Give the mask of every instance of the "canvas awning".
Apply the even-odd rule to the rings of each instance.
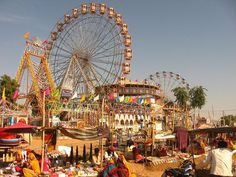
[[[107,128],[102,127],[88,128],[69,128],[59,127],[60,132],[66,136],[70,137],[74,139],[85,140],[96,140],[104,137],[108,137],[109,133],[109,129]]]
[[[35,133],[37,128],[36,126],[28,125],[22,122],[19,122],[11,126],[3,127],[5,128],[0,128],[0,132],[16,133]]]

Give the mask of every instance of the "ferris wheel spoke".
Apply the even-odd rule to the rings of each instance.
[[[98,36],[94,41],[95,47],[93,48],[91,48],[91,52],[92,54],[93,50],[97,49],[95,48],[100,44],[96,45],[98,42],[99,40],[100,42],[100,38],[102,34],[105,30],[106,29],[108,24],[110,24],[109,21],[110,20],[106,20],[105,26],[104,24],[102,28],[101,26],[101,30],[99,31],[99,35]],[[114,24],[113,29],[115,26]]]
[[[171,87],[171,86],[173,83],[173,81],[170,74],[168,72],[168,79],[167,83],[166,88],[168,91],[172,92]]]
[[[71,34],[69,37],[69,38],[72,42],[74,45],[73,44],[73,49],[77,49],[78,48],[78,44],[73,38]]]
[[[97,65],[93,63],[92,65],[97,68],[107,73],[111,76],[115,76],[117,74],[111,73],[111,71]],[[107,79],[108,78],[105,79],[106,81]],[[106,76],[108,77],[108,75]]]
[[[60,67],[60,70],[57,70],[53,72],[55,74],[57,74],[55,75],[62,73],[63,75],[66,68],[67,68],[68,64],[63,64],[65,65],[56,66],[57,68]]]
[[[60,70],[57,71],[59,72],[63,69],[64,69],[68,66],[68,62],[63,62],[65,63],[58,63],[54,65],[54,68],[58,68],[59,66]]]
[[[100,43],[96,48],[97,49],[93,51],[92,54],[93,55],[94,55],[102,48],[103,48],[118,36],[121,34],[119,32],[118,34],[109,39],[105,42],[104,43]],[[122,42],[118,43],[121,44],[121,43]]]
[[[110,71],[104,68],[93,63],[91,63],[94,67],[99,69],[105,72],[110,74]]]
[[[100,85],[99,79],[98,78],[96,74],[95,75],[96,70],[95,72],[94,69],[90,64],[89,66],[91,70],[91,74],[92,73],[94,77],[94,81],[95,79],[97,83],[96,85]],[[101,76],[103,75],[100,75],[100,80],[103,78]]]
[[[65,47],[70,49],[73,49],[73,46],[67,42],[67,41],[65,40],[69,38],[66,38],[66,35],[65,35],[62,38],[61,35],[58,36],[59,39],[61,39],[61,41],[60,41],[60,45],[63,45]],[[68,35],[67,37],[69,37]],[[65,39],[66,38],[66,39]]]
[[[57,44],[54,44],[54,48],[55,46],[56,48],[65,52],[69,54],[71,54],[71,52],[61,47],[56,45]]]
[[[107,55],[102,56],[98,57],[93,57],[93,59],[97,59],[104,58],[112,57],[116,55],[123,55],[125,53],[122,52],[120,53],[119,53]]]
[[[171,85],[170,88],[171,89],[177,88],[176,87],[177,84],[178,86],[177,81],[178,80],[174,80]]]
[[[52,57],[53,55],[56,56],[57,56],[57,57],[53,63],[60,63],[58,64],[66,62],[68,59],[69,57],[70,59],[70,56],[66,56],[61,54],[51,54]]]
[[[94,67],[95,66],[90,65],[92,66],[90,66],[94,72],[95,73],[100,76],[100,81],[101,79],[102,83],[107,83],[105,79],[104,80],[103,75],[98,72]]]
[[[91,37],[92,42],[93,40],[93,46],[94,44],[93,48],[91,45],[90,50],[90,54],[91,52],[91,51],[94,47],[96,43],[97,39],[95,39],[98,35],[98,39],[99,37],[98,33],[101,34],[101,31],[104,31],[104,29],[107,24],[108,20],[106,20],[106,22],[104,26],[104,28],[100,28],[97,26],[101,26],[101,24],[102,18],[99,18],[99,22],[98,23],[94,22],[96,23],[96,28],[95,26],[96,31],[94,31],[93,36],[94,37]]]
[[[86,26],[91,22],[88,21],[86,21],[90,19],[88,18],[87,18],[83,20],[84,23],[82,28],[81,29],[82,24],[79,29],[79,34],[83,34],[84,35],[80,35],[81,39],[82,39],[81,42],[82,46],[81,44],[82,48],[83,48],[85,49],[90,47],[90,41],[92,40],[91,36],[92,35],[87,33],[91,31],[91,29],[88,29],[90,28]]]
[[[121,33],[121,31],[116,28],[113,27],[110,31],[107,32],[101,41],[96,47],[96,48],[100,48],[100,46],[106,46],[109,42],[113,40],[114,41],[121,41],[120,35]],[[96,53],[94,50],[93,53]],[[109,37],[108,35],[109,33]],[[105,40],[106,38],[106,42]]]
[[[83,83],[83,81],[80,82],[80,81],[83,77],[82,76],[82,71],[83,69],[84,70],[86,66],[84,66],[86,65],[82,66],[82,70],[79,69],[77,70],[76,75],[76,79],[75,88],[79,87],[78,86],[78,84]]]
[[[81,74],[84,80],[87,85],[87,86],[91,88],[91,85],[89,84],[91,84],[88,79],[85,73],[84,72],[83,68],[80,63],[79,60],[75,60],[77,61],[77,65],[79,68],[81,72]]]
[[[103,50],[99,52],[99,50],[97,50],[97,53],[92,54],[92,57],[98,56],[98,55],[110,50],[116,48],[118,46],[122,45],[122,42],[118,43],[114,45],[111,47],[105,49],[102,47],[99,49],[103,49]]]
[[[121,62],[113,61],[115,62],[111,61],[105,60],[107,61],[96,59],[98,60],[91,60],[92,62],[106,64],[110,64],[115,65],[122,66]]]
[[[115,29],[116,25],[117,24],[114,24],[111,29],[107,32],[100,42],[96,45],[95,46],[93,50],[92,48],[91,53],[94,53],[94,50],[96,50],[101,43],[106,39],[107,35],[108,35]],[[94,42],[97,43],[97,41],[100,41],[98,40]]]

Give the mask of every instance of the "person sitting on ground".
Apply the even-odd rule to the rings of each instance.
[[[105,155],[105,160],[108,161],[112,158],[113,158],[117,159],[118,157],[117,153],[115,151],[114,147],[110,146],[109,145],[107,152],[106,150],[104,157]]]
[[[119,155],[118,159],[117,160],[117,173],[119,177],[129,177],[129,173],[130,173],[128,168],[124,162],[124,156],[123,155]]]
[[[14,161],[15,167],[15,171],[21,173],[19,174],[23,174],[23,168],[25,165],[23,159],[23,154],[22,150],[17,150],[15,154],[15,163]]]
[[[39,175],[40,173],[40,168],[39,161],[38,161],[33,153],[29,153],[28,157],[28,161],[29,163],[27,164],[27,168],[23,168],[23,173],[25,177],[34,177]]]
[[[105,177],[118,177],[117,170],[117,166],[116,168],[115,163],[113,159],[111,158],[107,163],[104,168],[102,172],[102,175],[100,176]]]
[[[141,154],[139,149],[135,147],[133,149],[133,157],[136,163],[143,163],[144,162],[144,158]]]
[[[95,165],[100,166],[101,164],[101,160],[102,160],[99,148],[95,148],[94,151],[94,155],[92,157],[92,164]]]
[[[123,154],[120,154],[117,160],[117,173],[119,177],[136,177],[136,175],[131,173],[131,171],[128,163],[125,158]]]
[[[44,157],[43,169],[44,170],[42,170],[44,174],[46,174],[50,173],[50,170],[51,162],[47,155]],[[41,166],[42,160],[41,158],[39,162],[40,164]],[[42,166],[41,167],[42,169]]]
[[[213,176],[217,177],[230,176],[228,177],[233,176],[232,171],[232,157],[233,155],[236,151],[231,151],[231,150],[227,148],[227,142],[223,141],[225,140],[220,140],[218,143],[218,148],[214,149],[215,150],[210,151],[205,161],[203,161],[203,165],[210,164],[211,166],[210,174]]]
[[[198,141],[200,140],[195,140],[188,146],[187,151],[187,152],[192,154],[195,155],[200,155],[205,153],[205,145],[203,141],[202,140]]]

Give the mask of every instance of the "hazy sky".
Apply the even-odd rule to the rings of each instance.
[[[122,14],[124,21],[128,24],[130,33],[133,40],[133,58],[130,79],[136,79],[141,80],[158,71],[171,71],[179,74],[188,81],[191,86],[201,85],[207,89],[207,103],[202,112],[212,111],[212,106],[220,115],[224,109],[227,114],[236,114],[236,8],[236,0],[128,0],[117,0],[107,1],[93,1],[96,2],[104,2],[109,6],[114,7],[116,11]],[[47,39],[52,29],[56,23],[65,13],[70,12],[72,8],[79,7],[82,2],[90,2],[92,1],[69,0],[0,0],[0,59],[1,63],[0,68],[0,75],[7,74],[14,77],[25,47],[25,42],[23,36],[26,32],[30,32],[32,36],[37,36],[43,39]]]

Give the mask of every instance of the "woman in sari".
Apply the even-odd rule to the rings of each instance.
[[[28,168],[24,168],[23,171],[24,176],[27,177],[35,177],[39,175],[40,174],[40,170],[39,161],[38,161],[33,153],[29,153],[28,157],[29,161]]]
[[[19,174],[23,174],[23,164],[24,166],[23,161],[23,155],[21,154],[23,154],[22,150],[17,150],[15,154],[15,171],[21,173]]]
[[[117,171],[117,167],[116,167],[113,159],[110,159],[107,163],[107,164],[104,168],[103,172],[102,173],[102,177],[118,177]]]
[[[119,157],[117,161],[117,173],[119,177],[136,177],[136,175],[131,173],[130,167],[124,156],[125,155],[119,155]]]

